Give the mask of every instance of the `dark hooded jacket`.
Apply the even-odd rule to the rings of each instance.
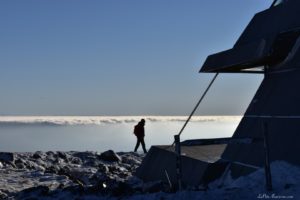
[[[140,121],[134,128],[134,134],[139,138],[143,138],[145,135],[144,131],[144,127],[142,123]]]

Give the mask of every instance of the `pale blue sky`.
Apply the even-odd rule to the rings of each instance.
[[[231,48],[254,14],[268,8],[272,2],[271,0],[186,0],[79,0],[2,0],[0,4],[0,114],[19,115],[188,115],[191,111],[213,74],[199,74],[198,72],[206,57],[210,54]],[[223,115],[242,114],[263,77],[256,75],[221,75],[196,114],[218,114]]]

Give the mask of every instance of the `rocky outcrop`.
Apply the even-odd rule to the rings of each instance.
[[[135,153],[116,153],[111,150],[101,153],[89,151],[85,152],[55,152],[51,151],[45,152],[38,151],[34,153],[0,153],[0,199],[7,198],[25,199],[45,197],[55,199],[60,198],[61,194],[70,195],[66,198],[74,199],[82,195],[95,195],[123,196],[141,193],[155,192],[163,188],[161,183],[144,184],[141,180],[134,176],[133,174],[142,161],[143,156]],[[9,185],[5,184],[10,181]]]
[[[110,150],[109,150],[107,151],[106,151],[100,154],[99,158],[106,161],[115,161],[119,162],[117,161],[122,161],[121,157],[117,155],[114,151]]]

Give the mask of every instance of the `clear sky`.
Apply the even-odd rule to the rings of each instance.
[[[188,115],[198,100],[213,75],[198,73],[207,55],[231,48],[254,14],[268,8],[273,1],[269,0],[131,0],[2,0],[0,6],[0,115]],[[196,114],[229,115],[243,113],[262,79],[260,75],[226,75],[219,77]]]

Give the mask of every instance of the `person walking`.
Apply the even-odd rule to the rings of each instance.
[[[145,134],[144,128],[145,124],[145,120],[143,119],[141,119],[139,123],[136,125],[135,125],[134,129],[134,133],[137,138],[137,142],[135,147],[134,152],[136,152],[140,145],[141,143],[142,145],[142,146],[144,153],[147,153],[147,150],[146,149],[144,140]]]

